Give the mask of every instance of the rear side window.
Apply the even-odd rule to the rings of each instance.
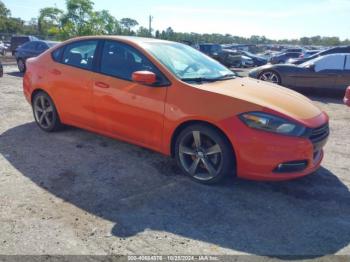
[[[53,60],[57,62],[62,62],[60,61],[63,51],[63,47],[62,47],[60,48],[59,48],[55,50],[51,53],[52,57]]]
[[[66,45],[64,49],[61,63],[65,64],[70,65],[72,66],[91,70],[92,68],[92,64],[94,56],[98,41],[96,40],[90,40],[86,41],[81,41]]]

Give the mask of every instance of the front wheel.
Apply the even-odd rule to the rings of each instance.
[[[41,129],[47,132],[51,132],[59,130],[62,126],[55,106],[52,100],[49,96],[49,95],[44,92],[39,92],[34,96],[32,105],[34,117],[37,124]]]
[[[280,84],[281,82],[280,76],[276,73],[272,71],[265,71],[259,75],[258,79],[276,84]]]
[[[225,137],[224,135],[214,128],[206,125],[196,124],[187,127],[180,133],[176,141],[175,148],[175,157],[178,165],[186,175],[190,176],[195,181],[206,184],[212,184],[220,182],[229,174],[234,175],[235,169],[235,159],[233,151],[229,141]]]

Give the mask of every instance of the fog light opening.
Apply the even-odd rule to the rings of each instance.
[[[307,160],[299,160],[301,161],[296,161],[286,162],[279,164],[273,171],[273,172],[278,173],[289,173],[300,172],[306,169],[308,162]]]

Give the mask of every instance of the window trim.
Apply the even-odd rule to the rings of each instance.
[[[102,72],[101,71],[102,54],[105,42],[108,41],[115,42],[119,44],[128,46],[130,49],[134,50],[139,53],[146,58],[153,67],[160,73],[162,78],[164,78],[165,82],[164,83],[148,85],[144,85],[144,86],[155,87],[166,87],[171,86],[171,82],[159,68],[141,51],[127,43],[120,41],[112,39],[100,39],[101,44],[98,47],[100,48],[96,48],[96,52],[98,50],[97,54],[94,58],[96,57],[96,63],[93,62],[93,66],[95,66],[96,73],[103,75],[126,81],[133,83],[136,83],[130,79],[129,79]]]
[[[93,39],[86,39],[74,41],[58,47],[51,51],[50,56],[51,54],[51,59],[55,62],[63,65],[68,66],[79,69],[86,70],[84,71],[97,72],[93,69],[95,68],[94,66],[97,52],[100,41],[100,39],[96,39],[92,38]],[[85,68],[68,64],[62,62],[63,60],[63,55],[68,45],[74,44],[82,42],[87,42],[89,41],[95,41],[97,42],[92,63],[92,67],[90,68]],[[62,49],[62,51],[57,61],[53,58],[53,54],[56,50],[60,50],[58,49]]]

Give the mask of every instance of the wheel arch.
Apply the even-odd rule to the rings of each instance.
[[[43,92],[50,96],[51,100],[52,98],[48,92],[41,88],[37,88],[33,90],[31,94],[31,98],[30,99],[32,105],[33,102],[33,98],[34,100],[35,95],[41,92]]]
[[[235,151],[234,146],[231,142],[226,134],[221,128],[214,124],[207,121],[201,120],[187,120],[178,125],[172,134],[170,142],[171,142],[170,147],[170,153],[171,157],[175,157],[175,146],[177,138],[181,132],[183,130],[187,127],[196,124],[201,124],[213,128],[220,133],[229,145],[233,154],[235,160],[236,162],[236,155]]]

